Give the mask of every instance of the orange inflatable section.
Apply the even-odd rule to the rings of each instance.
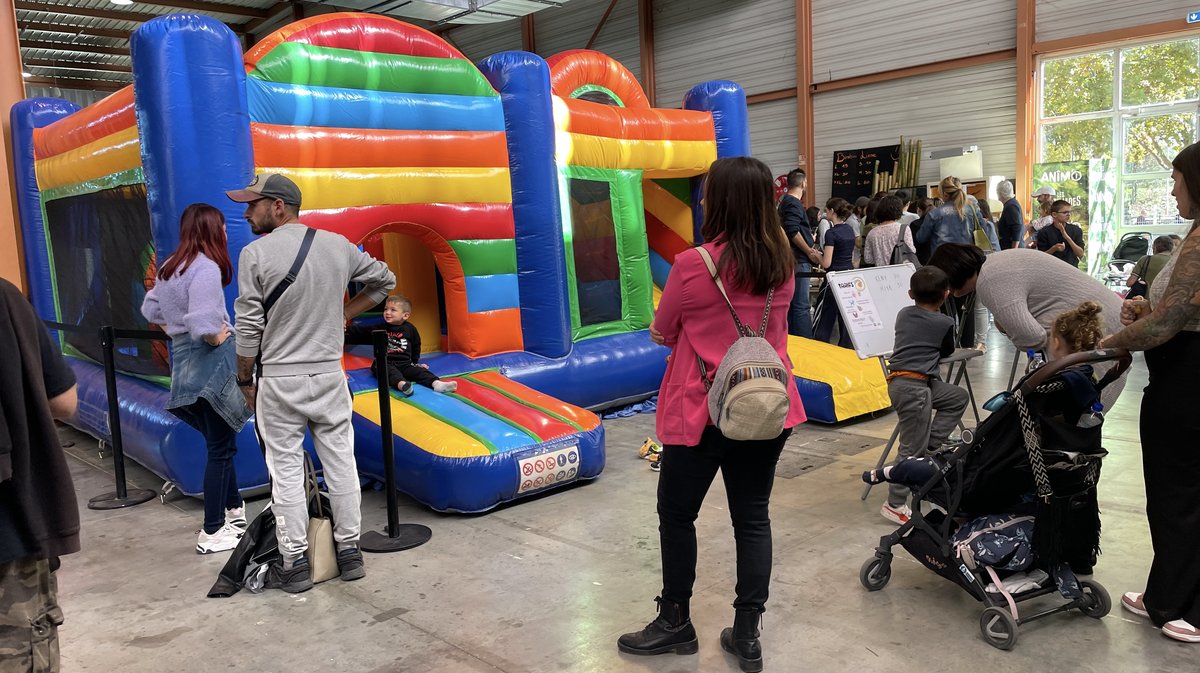
[[[486,370],[470,374],[472,378],[554,413],[578,425],[585,431],[592,430],[600,425],[600,417],[587,410],[568,404],[509,379],[496,370]]]
[[[716,138],[711,113],[699,111],[646,108],[622,108],[576,99],[564,98],[562,100],[567,112],[565,131],[589,135],[642,140],[712,141]]]
[[[409,222],[395,222],[366,233],[358,242],[387,232],[404,234],[419,240],[433,255],[443,279],[448,341],[446,349],[473,357],[481,357],[497,353],[524,350],[520,319],[520,310],[516,308],[473,313],[469,313],[463,269],[456,254],[447,241],[434,230],[426,226]]]
[[[602,53],[590,50],[581,49],[562,52],[545,60],[550,68],[551,89],[554,94],[565,99],[571,98],[573,93],[581,87],[589,85],[597,85],[605,87],[618,96],[626,109],[635,108],[651,108],[649,101],[636,77],[618,61]]]
[[[508,167],[507,145],[504,132],[440,131],[423,131],[300,127],[251,123],[255,162],[261,166],[321,168],[390,167],[400,164],[407,167]]]
[[[42,128],[34,129],[33,136],[35,159],[45,159],[78,148],[135,125],[133,89],[130,85],[97,102],[67,117]]]

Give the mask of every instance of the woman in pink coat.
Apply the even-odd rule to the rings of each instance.
[[[738,333],[731,315],[699,252],[689,249],[676,257],[650,331],[651,339],[672,349],[658,401],[657,434],[664,446],[658,494],[663,581],[658,617],[642,630],[621,636],[618,649],[629,654],[695,653],[699,645],[688,613],[698,553],[694,523],[706,494],[719,468],[724,480],[737,547],[737,577],[734,625],[721,633],[721,645],[737,657],[744,671],[762,670],[758,626],[768,594],[772,562],[772,542],[768,507],[776,465],[790,430],[806,418],[793,378],[788,377],[789,410],[782,434],[766,441],[727,440],[709,419],[706,384],[696,358],[700,357],[710,378]],[[794,289],[793,258],[773,204],[773,179],[768,167],[753,157],[724,158],[713,163],[704,184],[702,237],[742,323],[758,329],[770,290],[774,290],[765,336],[790,372],[791,364],[787,354],[787,312]]]

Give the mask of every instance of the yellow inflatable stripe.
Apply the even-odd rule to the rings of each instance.
[[[644,206],[646,211],[650,213],[686,242],[690,243],[693,239],[693,223],[691,209],[668,191],[650,179],[644,179],[643,184]]]
[[[34,162],[39,189],[43,191],[75,184],[140,167],[140,145],[137,128],[132,126],[74,149]]]
[[[259,166],[258,172],[274,172],[290,177],[302,191],[304,210],[328,209],[387,204],[459,203],[511,203],[511,188],[508,168],[334,168],[326,169]]]
[[[428,453],[447,458],[462,458],[491,455],[487,448],[467,434],[424,413],[403,401],[393,398],[391,404],[393,434],[404,439]],[[379,404],[376,391],[354,396],[353,411],[376,425],[380,424]]]
[[[652,303],[653,307],[656,311],[661,300],[662,290],[656,285],[652,285]]]
[[[832,391],[836,418],[842,420],[887,408],[891,404],[882,367],[877,358],[860,360],[854,351],[823,342],[792,336],[788,336],[788,353],[793,365],[793,375],[829,385]]]
[[[684,141],[619,139],[565,132],[556,132],[557,156],[560,163],[579,166],[614,169],[640,169],[653,173],[655,177],[686,177],[704,173],[717,157],[715,141]]]

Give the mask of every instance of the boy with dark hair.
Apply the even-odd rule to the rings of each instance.
[[[415,326],[408,321],[412,312],[412,301],[403,295],[391,295],[386,298],[383,315],[388,336],[388,353],[385,363],[373,362],[372,372],[379,376],[381,367],[385,367],[390,385],[406,397],[413,394],[413,382],[443,393],[456,391],[457,383],[453,381],[443,381],[429,370],[427,365],[419,363],[421,348],[421,337]],[[370,327],[355,327],[350,330],[353,336],[360,337],[376,328]]]
[[[950,283],[947,274],[937,267],[926,266],[915,271],[910,280],[909,294],[917,304],[901,309],[897,316],[894,350],[889,362],[888,390],[899,424],[899,459],[924,455],[930,447],[941,447],[961,418],[969,400],[966,390],[939,379],[939,361],[954,352],[954,320],[939,311],[950,292]],[[885,519],[904,524],[912,513],[908,503],[909,489],[899,484],[891,484],[887,501],[880,510]],[[930,422],[930,411],[936,412]]]
[[[1078,267],[1079,259],[1085,255],[1084,248],[1083,233],[1081,227],[1071,222],[1072,206],[1067,200],[1057,200],[1052,203],[1050,209],[1050,226],[1044,226],[1036,235],[1038,249],[1049,253],[1073,266]]]

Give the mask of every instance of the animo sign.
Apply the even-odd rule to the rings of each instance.
[[[837,151],[833,152],[833,160],[831,196],[845,199],[851,202],[861,196],[871,196],[871,186],[875,174],[885,172],[893,172],[900,155],[901,146],[897,144],[870,148]]]

